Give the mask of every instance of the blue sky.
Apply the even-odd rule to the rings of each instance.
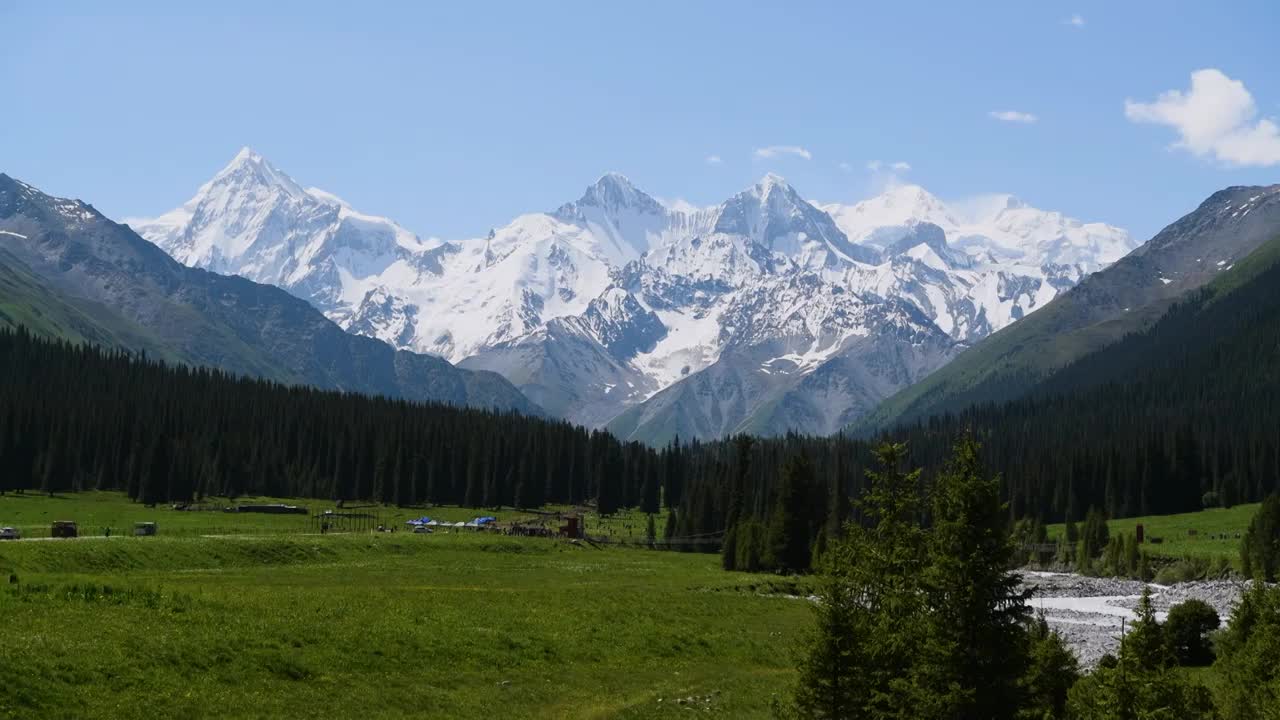
[[[367,3],[358,9],[349,3],[53,3],[0,0],[0,79],[6,106],[0,117],[0,169],[55,194],[84,198],[112,217],[160,213],[183,202],[244,145],[251,145],[300,182],[333,191],[365,211],[390,216],[418,233],[450,238],[478,235],[522,212],[549,209],[574,198],[601,173],[616,169],[656,196],[716,203],[770,171],[784,175],[809,199],[851,201],[871,195],[890,173],[867,171],[870,161],[911,165],[896,174],[948,199],[989,192],[1012,192],[1041,207],[1122,225],[1144,239],[1222,186],[1280,182],[1280,159],[1266,118],[1280,117],[1280,87],[1274,31],[1280,24],[1280,4],[1235,1],[1227,12],[1208,2],[824,3],[672,2]],[[992,112],[1029,113],[1035,122],[1000,121]],[[756,153],[771,146],[803,148],[803,152]],[[1193,71],[1218,70],[1205,76],[1191,93]]]

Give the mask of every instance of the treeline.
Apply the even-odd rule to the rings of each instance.
[[[825,513],[828,497],[845,498],[862,487],[861,470],[870,451],[864,443],[796,437],[671,445],[657,450],[564,423],[503,413],[316,390],[233,376],[217,370],[170,365],[126,352],[45,340],[20,330],[0,330],[0,491],[60,492],[99,489],[121,490],[143,502],[188,501],[207,496],[260,495],[372,500],[403,505],[426,503],[534,507],[547,503],[597,503],[601,513],[632,506],[654,514],[669,510],[668,535],[684,536],[723,531],[732,502],[736,516],[766,518],[772,511],[775,487],[787,457],[804,456],[812,485],[820,487],[824,498],[806,514]]]
[[[862,519],[848,501],[862,493],[872,461],[871,441],[853,438],[786,437],[680,443],[656,450],[563,423],[455,407],[425,405],[277,385],[203,369],[168,366],[128,354],[39,341],[20,331],[0,334],[0,490],[122,489],[141,501],[187,500],[206,495],[260,494],[480,506],[596,502],[603,513],[626,506],[666,515],[667,537],[716,536],[734,540],[733,567],[792,566],[778,560],[779,553],[797,558],[848,519]],[[1187,298],[1149,329],[1066,368],[1021,401],[980,406],[894,431],[891,439],[906,443],[912,464],[925,468],[920,483],[931,484],[956,438],[968,432],[984,445],[984,471],[997,475],[1012,518],[1081,522],[1091,506],[1112,517],[1192,511],[1208,504],[1254,502],[1280,489],[1280,268],[1273,265],[1228,292],[1216,286]],[[797,456],[804,464],[783,472]]]
[[[283,385],[235,377],[215,370],[171,366],[121,352],[40,340],[20,329],[0,332],[0,492],[117,489],[142,502],[187,501],[206,496],[258,495],[374,500],[405,505],[427,502],[483,506],[597,502],[604,513],[621,506],[644,506],[656,513],[660,496],[680,497],[680,451],[658,452],[564,423],[444,405],[426,405]]]

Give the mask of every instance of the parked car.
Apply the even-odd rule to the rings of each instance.
[[[415,534],[430,534],[433,532],[432,528],[423,525],[419,525],[414,527],[413,532]]]
[[[18,529],[11,527],[0,528],[0,540],[17,540],[21,538],[21,533]]]
[[[135,523],[134,532],[134,536],[153,536],[157,534],[158,529],[156,523],[152,522],[140,522]]]

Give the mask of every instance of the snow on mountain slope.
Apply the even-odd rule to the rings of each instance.
[[[438,243],[421,239],[388,219],[359,213],[330,193],[303,187],[246,146],[183,206],[153,220],[125,219],[126,224],[184,264],[283,287],[308,300],[331,317],[342,310],[360,289],[350,287],[350,280],[383,271],[396,262],[422,254]]]
[[[816,207],[773,174],[714,207],[661,203],[616,173],[607,173],[574,200],[550,212],[523,215],[483,237],[447,242],[421,239],[387,219],[363,215],[330,193],[300,185],[247,148],[182,207],[153,220],[133,223],[140,233],[183,262],[281,286],[310,301],[347,330],[505,375],[542,406],[595,427],[638,405],[628,437],[652,440],[681,425],[709,435],[745,427],[760,432],[833,430],[883,396],[947,361],[957,349],[1019,319],[1132,247],[1124,231],[1031,208],[1006,195],[950,206],[916,186],[902,186],[859,204]],[[678,423],[670,413],[700,403],[699,422]],[[695,381],[703,372],[715,372],[716,382]]]
[[[1032,208],[1011,195],[985,195],[950,207],[917,185],[899,185],[874,198],[851,205],[829,204],[819,206],[833,217],[840,229],[855,243],[882,248],[898,240],[915,223],[930,223],[941,228],[952,245],[979,257],[989,253],[996,262],[1016,261],[1026,265],[1050,265],[1071,266],[1065,271],[1076,275],[1075,280],[1114,262],[1135,248],[1136,244],[1124,230],[1101,223],[1084,223],[1059,213]]]

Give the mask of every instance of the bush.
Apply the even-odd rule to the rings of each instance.
[[[1166,641],[1176,657],[1178,664],[1185,666],[1206,666],[1212,663],[1214,656],[1208,635],[1219,628],[1221,621],[1217,612],[1209,604],[1197,599],[1192,599],[1179,604],[1171,608],[1164,626]]]
[[[1241,548],[1242,567],[1246,576],[1271,582],[1276,582],[1280,568],[1280,495],[1272,494],[1263,503],[1252,520],[1244,538]]]
[[[1207,560],[1201,558],[1185,557],[1183,559],[1175,561],[1161,568],[1155,575],[1154,582],[1161,585],[1169,585],[1182,582],[1189,582],[1205,578],[1209,570],[1209,564]]]
[[[1078,660],[1061,636],[1052,630],[1042,615],[1029,623],[1026,634],[1028,663],[1022,679],[1026,705],[1019,717],[1042,718],[1059,718],[1064,716],[1070,688],[1081,678]]]
[[[1232,569],[1230,561],[1226,556],[1218,555],[1213,558],[1207,573],[1207,577],[1214,578],[1225,578],[1231,575]]]
[[[1255,583],[1234,611],[1228,627],[1217,636],[1217,659],[1213,668],[1218,679],[1215,688],[1220,716],[1226,720],[1252,720],[1276,717],[1275,709],[1280,706],[1280,589]]]

